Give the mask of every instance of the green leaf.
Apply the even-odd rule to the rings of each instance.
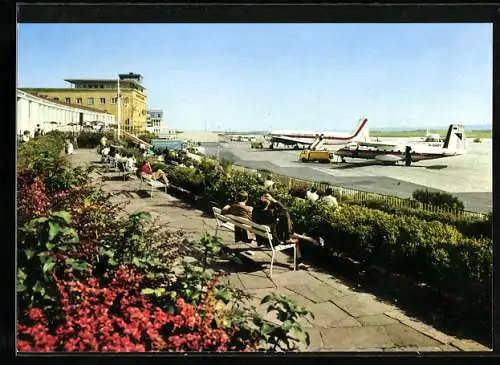
[[[17,283],[16,288],[16,292],[22,292],[26,290],[26,286],[25,285],[21,283]]]
[[[69,212],[64,211],[60,211],[58,212],[53,212],[52,215],[53,216],[61,218],[66,224],[69,224],[71,220],[71,216]]]
[[[43,287],[41,283],[39,282],[41,281],[35,281],[37,282],[33,285],[32,289],[34,292],[38,292],[41,293],[43,289]]]
[[[28,260],[32,258],[34,255],[34,251],[29,249],[25,249],[27,250],[24,250],[24,252]]]
[[[165,292],[165,288],[161,287],[156,289],[155,288],[154,294],[158,297],[162,296]]]
[[[142,267],[144,266],[139,259],[140,258],[134,257],[132,261],[132,265],[133,264],[138,267]]]
[[[260,304],[264,304],[270,301],[273,297],[270,293],[269,295],[267,295],[262,299]]]
[[[58,224],[51,221],[49,221],[49,233],[48,240],[51,241],[55,238],[59,231],[59,226]]]
[[[43,266],[42,270],[44,273],[50,271],[55,266],[56,262],[55,262],[50,259],[48,259]]]
[[[155,290],[151,288],[145,288],[141,290],[141,294],[144,295],[150,295],[155,293]]]

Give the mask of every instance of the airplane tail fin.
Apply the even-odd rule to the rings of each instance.
[[[367,118],[361,118],[359,122],[354,130],[353,137],[353,141],[369,141],[370,136],[369,133],[369,129],[367,124],[368,120]]]
[[[444,143],[443,148],[449,150],[453,152],[464,152],[466,148],[465,134],[463,125],[457,125],[452,124],[449,127]]]

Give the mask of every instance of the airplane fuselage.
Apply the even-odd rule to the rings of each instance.
[[[370,159],[374,159],[385,162],[396,162],[405,160],[406,153],[404,147],[391,148],[389,147],[379,147],[375,148],[371,147],[361,147],[357,148],[354,146],[346,146],[336,151],[335,155],[342,157]],[[415,162],[434,159],[463,154],[466,151],[444,151],[442,148],[436,147],[419,148],[415,145],[412,144],[411,161]]]

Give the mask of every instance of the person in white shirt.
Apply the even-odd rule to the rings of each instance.
[[[267,189],[269,189],[273,187],[275,183],[272,179],[272,176],[270,175],[268,175],[266,180],[264,182],[264,187]]]
[[[135,165],[136,162],[135,159],[132,154],[129,154],[128,157],[124,157],[126,158],[125,163],[125,169],[128,171],[136,171],[137,169],[137,167]]]
[[[69,155],[73,154],[74,150],[74,147],[72,142],[68,141],[67,146],[67,154]]]
[[[336,208],[338,207],[338,203],[337,199],[333,196],[333,192],[332,188],[328,188],[325,190],[325,194],[320,200],[325,202],[330,206]]]
[[[316,191],[318,190],[314,187],[313,187],[309,189],[308,189],[306,193],[306,198],[313,202],[317,201],[319,198],[319,196]]]

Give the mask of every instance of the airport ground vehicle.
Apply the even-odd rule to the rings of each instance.
[[[325,150],[304,150],[306,151],[302,151],[299,155],[299,160],[303,162],[308,162],[317,161],[321,163],[330,163],[334,155],[332,152]]]

